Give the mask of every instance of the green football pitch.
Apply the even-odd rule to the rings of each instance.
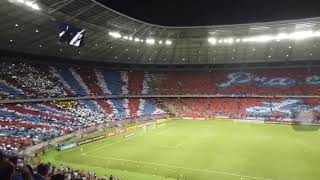
[[[123,134],[107,139],[102,140],[64,151],[60,152],[53,150],[48,152],[42,157],[43,161],[49,161],[57,165],[61,164],[88,171],[94,171],[100,176],[112,174],[124,180],[161,180],[165,179],[174,180],[221,180],[320,180],[320,130],[315,126],[298,126],[271,124],[237,123],[229,122],[180,120],[167,122],[164,126],[146,131],[138,131],[132,136],[125,138]]]

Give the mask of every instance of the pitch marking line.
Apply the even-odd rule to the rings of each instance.
[[[175,149],[179,149],[181,147],[183,147],[181,146],[185,143],[183,142],[182,142],[178,144],[173,146],[161,145],[156,146],[162,148]]]
[[[134,135],[136,136],[126,138],[122,140],[117,141],[112,143],[100,146],[96,148],[94,148],[84,152],[85,153],[79,154],[82,155],[86,155],[87,153],[102,149],[109,147],[115,144],[119,144],[118,143],[126,141],[138,136],[140,135]]]
[[[230,173],[219,171],[210,170],[200,169],[189,168],[180,166],[171,165],[156,163],[154,163],[142,161],[131,160],[118,158],[106,157],[101,156],[89,155],[81,154],[81,155],[89,157],[97,158],[101,158],[105,159],[121,161],[137,163],[149,165],[154,165],[168,167],[176,168],[181,169],[196,171],[199,171],[213,173],[220,174],[224,175],[233,176],[239,177],[243,179],[244,178],[254,179],[265,180],[273,180],[270,178],[265,178],[252,176],[236,174],[232,173]]]

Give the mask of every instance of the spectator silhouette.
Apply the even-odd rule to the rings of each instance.
[[[34,179],[37,180],[45,180],[45,178],[47,174],[49,169],[48,165],[44,164],[39,164],[37,167],[37,172],[34,176]]]

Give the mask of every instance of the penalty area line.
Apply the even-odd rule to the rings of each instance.
[[[126,159],[117,158],[107,157],[92,155],[80,154],[80,155],[89,157],[106,159],[111,160],[122,161],[127,162],[131,162],[140,164],[153,165],[167,167],[182,169],[194,171],[199,171],[203,172],[220,174],[225,175],[239,177],[243,179],[245,178],[261,180],[273,180],[270,178],[257,177],[253,176],[245,175],[231,173],[219,171],[212,170],[198,169],[185,167],[172,165],[156,163],[147,162],[143,161],[139,161]]]

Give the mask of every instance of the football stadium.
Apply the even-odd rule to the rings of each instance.
[[[160,25],[135,18],[113,9],[101,1],[91,0],[0,0],[0,180],[7,180],[143,180],[320,180],[320,17],[313,17],[275,21],[203,26],[187,26]]]

